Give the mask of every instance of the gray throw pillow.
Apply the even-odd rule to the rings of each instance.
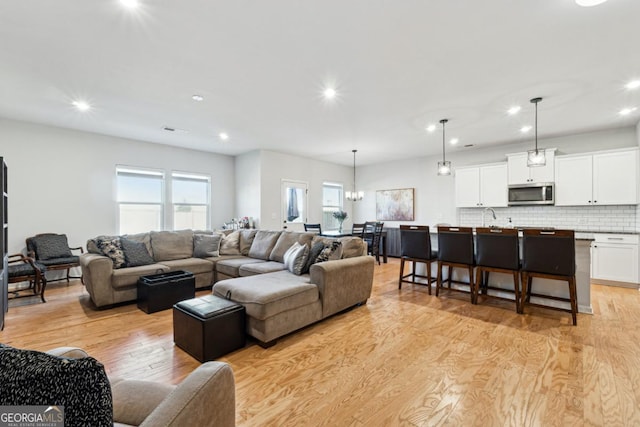
[[[302,271],[302,275],[308,273],[311,265],[315,263],[317,258],[322,251],[325,247],[325,245],[322,241],[318,241],[312,245],[309,254]]]
[[[122,237],[120,241],[125,259],[125,267],[132,267],[152,264],[155,262],[149,253],[144,242],[138,242]]]
[[[38,260],[45,260],[69,257],[73,256],[68,244],[67,236],[63,234],[59,235],[46,235],[34,237],[32,240]]]
[[[220,246],[223,236],[220,234],[194,234],[194,257],[200,258],[213,257],[220,257]]]
[[[29,405],[48,405],[64,406],[65,426],[113,426],[113,405],[110,384],[102,364],[90,357],[75,359],[55,356],[35,351],[17,349],[0,344],[0,383],[2,387],[0,394],[0,406]]]

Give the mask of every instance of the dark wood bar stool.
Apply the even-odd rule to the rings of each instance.
[[[361,239],[364,235],[365,228],[365,224],[363,223],[355,223],[353,224],[352,225],[352,236],[361,237]]]
[[[531,296],[567,302],[571,304],[571,310],[559,309],[561,310],[571,312],[573,325],[577,325],[577,295],[575,274],[576,270],[575,255],[575,236],[573,230],[559,230],[525,229],[523,233],[523,261],[521,273],[522,280],[521,311],[526,303],[530,303]],[[546,295],[532,293],[532,279],[535,277],[567,281],[569,288],[569,299]]]
[[[401,251],[401,261],[399,282],[398,282],[400,290],[403,282],[428,286],[429,295],[431,295],[431,284],[437,279],[431,277],[431,263],[437,260],[437,252],[432,250],[431,246],[429,226],[400,225]],[[416,263],[422,263],[426,264],[426,275],[421,275],[416,273]],[[412,262],[412,266],[411,273],[404,275],[404,268],[406,260]],[[416,279],[424,279],[421,281]]]
[[[438,268],[437,277],[436,296],[439,296],[439,292],[442,286],[442,266],[448,266],[448,288],[451,289],[451,282],[469,285],[471,302],[475,304],[474,283],[474,277],[473,273],[475,262],[472,227],[456,227],[442,226],[438,228]],[[468,270],[469,278],[469,283],[452,280],[453,268],[464,268]]]
[[[305,231],[308,232],[313,232],[318,234],[322,234],[321,224],[319,224],[305,223],[304,226]]]
[[[521,313],[519,272],[520,268],[518,231],[514,229],[476,228],[476,273],[474,295],[477,304],[479,290],[482,289],[482,294],[489,296],[487,290],[490,289],[502,291],[511,291],[508,289],[498,288],[489,286],[488,281],[490,272],[496,272],[510,274],[513,276],[516,312]]]

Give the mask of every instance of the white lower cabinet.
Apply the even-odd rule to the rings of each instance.
[[[591,271],[592,279],[598,279],[630,283],[636,284],[640,283],[639,276],[639,265],[640,261],[639,252],[639,235],[611,234],[594,234],[595,241],[592,244],[592,267]]]

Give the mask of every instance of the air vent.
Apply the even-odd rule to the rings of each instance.
[[[464,148],[469,148],[474,146],[474,144],[468,144],[464,145]]]
[[[170,127],[165,126],[163,129],[166,131],[173,132],[177,129],[175,129]]]

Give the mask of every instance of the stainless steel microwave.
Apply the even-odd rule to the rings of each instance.
[[[554,205],[554,183],[532,183],[530,184],[509,185],[508,190],[508,206],[527,205]]]

